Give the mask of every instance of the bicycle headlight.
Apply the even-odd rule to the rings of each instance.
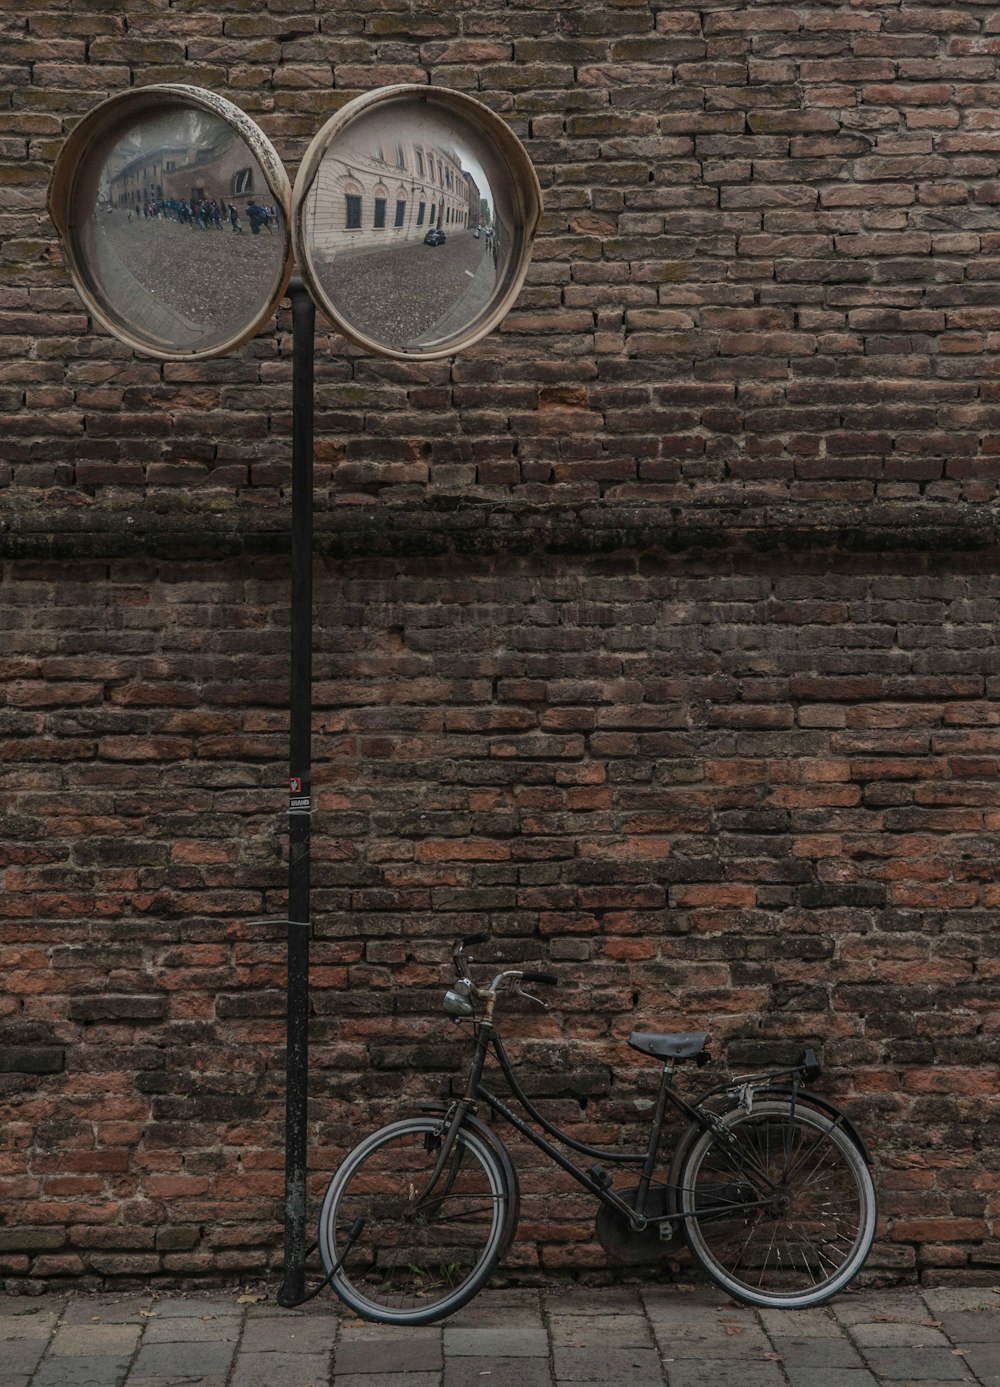
[[[453,986],[446,992],[443,1003],[444,1011],[457,1018],[465,1018],[473,1016],[473,1009],[470,999],[472,984],[468,979],[463,978],[457,980]]]

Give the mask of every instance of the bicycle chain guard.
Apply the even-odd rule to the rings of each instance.
[[[676,1223],[667,1238],[661,1237],[660,1226],[652,1223],[641,1231],[633,1231],[623,1216],[611,1206],[602,1203],[595,1219],[596,1235],[610,1261],[631,1266],[652,1265],[678,1255],[685,1246],[683,1234]],[[653,1188],[648,1191],[643,1212],[651,1219],[662,1217],[666,1214],[666,1188]],[[638,1192],[638,1187],[615,1192],[633,1208]]]

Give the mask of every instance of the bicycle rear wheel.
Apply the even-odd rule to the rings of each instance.
[[[840,1125],[819,1109],[782,1100],[758,1101],[749,1113],[740,1107],[720,1117],[724,1132],[706,1131],[692,1145],[680,1179],[679,1202],[689,1247],[710,1278],[735,1299],[753,1305],[787,1309],[813,1306],[824,1302],[849,1283],[863,1265],[874,1239],[877,1213],[876,1193],[864,1156]]]
[[[445,1122],[436,1116],[402,1119],[374,1132],[350,1153],[336,1172],[325,1195],[319,1219],[319,1250],[327,1273],[341,1257],[343,1262],[330,1281],[342,1300],[363,1318],[391,1324],[427,1324],[452,1313],[474,1296],[488,1278],[509,1241],[517,1215],[517,1196],[511,1192],[500,1153],[470,1126],[461,1126],[438,1178],[432,1182],[446,1137]]]

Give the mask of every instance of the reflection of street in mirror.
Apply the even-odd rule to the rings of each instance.
[[[138,123],[116,138],[98,175],[91,213],[80,225],[80,238],[93,284],[126,326],[151,343],[209,347],[240,331],[272,293],[284,267],[284,222],[260,168],[244,141],[222,120],[206,112],[186,109]]]
[[[502,277],[511,242],[482,163],[440,116],[414,121],[392,115],[360,122],[326,152],[305,204],[307,231],[316,277],[345,320],[365,335],[397,348],[428,347],[463,330],[490,302]]]

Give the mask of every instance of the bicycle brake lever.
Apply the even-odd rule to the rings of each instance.
[[[537,1004],[543,1009],[548,1010],[550,1006],[544,1000],[529,993],[516,983],[513,989],[515,993]]]

